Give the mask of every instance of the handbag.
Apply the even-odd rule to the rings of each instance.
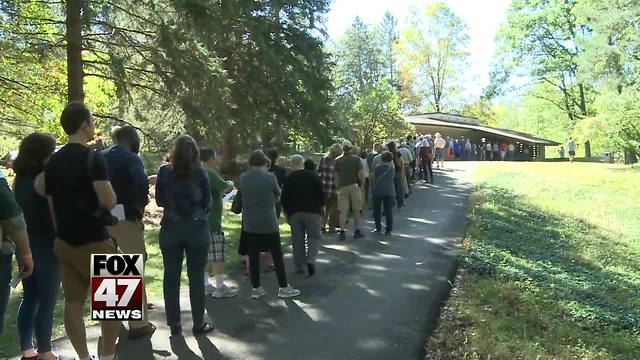
[[[233,200],[231,206],[231,211],[235,214],[240,214],[242,211],[242,199],[241,192],[239,189]]]

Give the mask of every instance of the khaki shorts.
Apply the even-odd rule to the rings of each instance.
[[[111,239],[78,246],[71,245],[62,240],[56,238],[54,244],[54,252],[60,263],[65,302],[68,303],[84,303],[90,288],[90,266],[92,254],[111,254],[117,252],[115,244]]]
[[[355,212],[361,210],[363,205],[363,195],[360,189],[357,184],[352,184],[338,189],[338,209],[342,214],[347,214],[351,211]]]
[[[144,260],[146,263],[147,256],[144,239],[144,226],[141,221],[130,221],[119,221],[114,227],[108,227],[109,234],[115,241],[119,249],[125,254],[143,254]]]

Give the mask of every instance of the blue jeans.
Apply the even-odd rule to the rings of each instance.
[[[210,237],[209,225],[206,219],[193,220],[163,221],[161,227],[159,237],[159,243],[163,258],[164,271],[163,288],[167,325],[180,325],[180,283],[183,259],[186,253],[187,273],[189,281],[189,292],[194,329],[200,327],[204,323],[205,300],[205,291],[204,280]]]
[[[21,351],[34,348],[33,339],[34,331],[37,340],[38,350],[41,353],[50,351],[54,312],[60,288],[61,276],[59,263],[53,252],[53,244],[47,246],[35,245],[32,241],[31,248],[34,264],[34,271],[32,275],[22,281],[23,287],[23,295],[18,312],[17,323],[20,339]]]
[[[0,335],[2,335],[4,323],[4,317],[9,297],[10,288],[9,285],[12,275],[12,265],[13,253],[7,253],[0,249]]]

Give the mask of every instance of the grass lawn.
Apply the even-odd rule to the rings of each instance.
[[[468,230],[460,254],[461,274],[460,279],[443,314],[439,328],[427,344],[427,352],[440,359],[640,359],[640,170],[622,166],[584,163],[492,163],[480,166],[476,174],[477,190],[472,196]]]
[[[159,226],[147,224],[145,234],[148,256],[148,260],[145,271],[145,281],[150,301],[162,301],[162,283],[163,271],[162,258],[158,243]],[[0,338],[0,359],[19,355],[19,344],[16,323],[16,316],[21,294],[21,286],[19,286],[11,293],[6,315],[4,332]],[[240,257],[237,252],[237,243],[239,239],[241,217],[225,210],[223,225],[228,243],[227,260],[227,272],[240,272]],[[56,310],[54,328],[54,338],[65,335],[63,323],[63,307],[64,301],[61,294]],[[280,228],[283,246],[290,244],[290,229],[282,219]],[[186,263],[183,267],[182,287],[187,288]],[[90,320],[86,318],[86,324],[93,324]],[[88,318],[89,308],[87,304],[86,314]]]

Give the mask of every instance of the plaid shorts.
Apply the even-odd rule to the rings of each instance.
[[[223,232],[218,233],[212,233],[211,240],[208,252],[208,262],[224,262],[226,257],[226,240]]]

